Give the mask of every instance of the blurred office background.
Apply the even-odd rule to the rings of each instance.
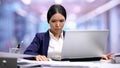
[[[105,49],[105,52],[114,52],[112,53],[120,52],[120,0],[0,0],[0,51],[3,51],[8,52],[10,47],[16,46],[16,45],[22,41],[24,42],[21,44],[22,52],[28,46],[37,32],[42,32],[48,30],[49,26],[49,25],[47,22],[46,14],[48,9],[52,4],[57,3],[61,4],[66,8],[67,12],[67,19],[66,24],[64,28],[64,30],[104,30],[108,29],[110,31],[109,34],[108,43]]]

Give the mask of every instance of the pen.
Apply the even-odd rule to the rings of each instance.
[[[20,53],[20,48],[23,42],[22,40],[17,46],[15,49],[14,53]]]
[[[17,46],[17,48],[21,48],[20,47],[23,42],[22,40]]]

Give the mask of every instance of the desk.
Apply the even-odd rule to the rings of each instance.
[[[120,68],[120,64],[115,64],[109,63],[105,61],[101,62],[102,61],[96,62],[76,62],[62,61],[42,61],[40,62],[36,61],[32,61],[23,59],[19,59],[19,58],[24,57],[34,57],[31,55],[17,54],[10,53],[0,52],[0,61],[8,61],[6,62],[0,62],[0,65],[1,63],[0,68],[1,68],[1,66],[1,65],[5,64],[4,68],[7,68],[5,67],[9,68],[7,67],[16,68],[18,66],[20,68]],[[16,67],[11,67],[14,65]],[[7,66],[6,66],[8,63],[8,67]]]
[[[28,64],[24,65],[19,65],[20,68],[116,68],[120,68],[120,64],[114,64],[106,62],[76,62],[62,61],[40,61],[42,62],[31,61],[25,60],[25,62],[30,62]],[[40,64],[41,66],[42,67],[39,66]],[[34,67],[34,66],[35,66],[36,67]]]

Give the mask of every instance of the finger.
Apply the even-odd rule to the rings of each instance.
[[[40,57],[41,61],[48,61],[48,58],[46,56],[42,56]]]
[[[45,56],[41,57],[46,61],[50,60]]]
[[[102,59],[108,60],[108,58],[105,54],[104,56],[103,54]]]
[[[36,61],[40,61],[39,58],[36,58]]]
[[[114,53],[110,53],[106,55],[108,59],[111,59],[113,54]]]
[[[106,56],[104,56],[104,59],[106,60],[110,59]]]
[[[36,55],[36,61],[48,61],[48,58],[45,56],[38,55],[37,57]]]
[[[36,56],[36,61],[42,61],[42,59],[40,55]]]
[[[40,56],[40,61],[44,61],[44,57],[42,56]]]
[[[36,61],[40,61],[40,56],[36,56],[35,59],[36,57]]]

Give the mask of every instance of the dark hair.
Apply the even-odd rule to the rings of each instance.
[[[49,9],[47,13],[47,18],[48,24],[50,19],[55,13],[59,13],[62,14],[65,18],[66,21],[66,12],[65,8],[61,5],[57,4],[53,4],[55,5],[52,5]]]

